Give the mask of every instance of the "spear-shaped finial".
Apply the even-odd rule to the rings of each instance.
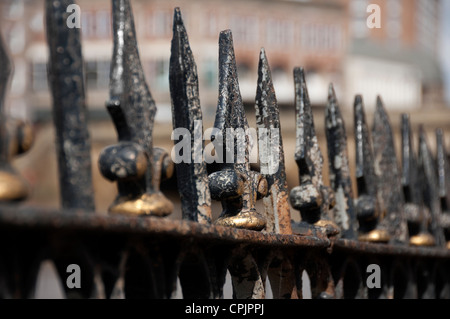
[[[256,110],[256,121],[258,129],[260,168],[261,174],[267,179],[269,192],[269,196],[264,198],[267,222],[266,231],[284,234],[292,234],[290,211],[288,197],[288,187],[286,178],[285,163],[278,106],[270,69],[264,47],[260,51],[258,70],[258,77],[255,108]]]
[[[418,151],[419,166],[422,173],[422,177],[420,183],[422,187],[422,194],[425,206],[428,208],[431,217],[428,219],[427,224],[437,246],[445,246],[445,238],[443,229],[441,223],[440,225],[442,215],[441,204],[439,196],[439,185],[435,163],[433,156],[429,148],[425,131],[423,125],[420,125],[419,132],[419,153]]]
[[[363,241],[378,242],[385,242],[389,241],[389,234],[385,231],[377,229],[377,225],[382,217],[382,211],[378,197],[378,184],[377,177],[374,170],[374,160],[370,133],[366,121],[363,99],[361,95],[356,95],[354,103],[354,128],[356,157],[356,165],[355,174],[357,185],[357,196],[355,200],[356,213],[359,224],[359,240]]]
[[[313,115],[310,102],[303,68],[294,68],[295,95],[296,117],[296,147],[295,158],[299,171],[300,186],[295,187],[291,190],[290,197],[291,204],[295,209],[299,210],[302,218],[302,222],[325,227],[328,235],[336,235],[340,232],[339,228],[333,221],[330,209],[335,204],[333,191],[324,185],[322,177],[323,158],[318,143],[314,128]]]
[[[395,150],[393,135],[389,118],[380,96],[378,96],[374,118],[372,132],[374,155],[374,163],[375,173],[378,179],[378,186],[379,198],[383,200],[382,204],[385,212],[385,216],[381,220],[377,226],[377,229],[380,233],[387,232],[390,238],[390,243],[405,243],[409,241],[408,234],[407,224],[403,207],[404,205],[404,198],[401,183],[401,177]],[[382,237],[388,237],[383,235]]]
[[[411,127],[409,117],[407,114],[402,114],[401,119],[402,126],[401,130],[402,134],[402,183],[405,202],[404,210],[407,221],[410,239],[410,244],[416,246],[432,246],[435,244],[435,240],[428,230],[428,225],[430,221],[430,211],[424,206],[420,183],[420,174],[413,148]]]
[[[353,194],[348,155],[347,144],[347,139],[345,129],[345,125],[336,96],[333,85],[329,84],[328,103],[326,108],[325,121],[325,125],[328,150],[330,184],[335,194],[336,204],[334,208],[334,220],[341,230],[342,237],[352,239],[356,238],[358,225],[357,222],[355,209],[353,201]]]
[[[267,195],[267,181],[262,175],[250,169],[249,156],[251,145],[251,138],[239,88],[232,36],[230,29],[220,32],[219,41],[219,97],[214,127],[215,131],[210,138],[213,140],[216,151],[222,158],[221,170],[213,173],[209,176],[209,182],[212,198],[222,202],[223,210],[215,224],[255,230],[262,230],[266,225],[266,220],[255,208],[255,200]]]
[[[172,107],[174,132],[180,132],[175,143],[180,142],[180,137],[189,139],[189,150],[183,149],[183,154],[181,160],[176,162],[176,169],[178,188],[181,198],[183,218],[207,224],[211,223],[211,202],[206,165],[202,157],[203,146],[202,131],[202,114],[199,97],[197,69],[189,43],[187,34],[179,8],[175,8],[174,15],[169,77]]]
[[[173,172],[173,165],[167,152],[159,148],[153,148],[152,135],[156,106],[146,82],[138,51],[132,11],[129,0],[112,0],[114,46],[111,66],[110,81],[110,99],[105,103],[118,133],[119,143],[104,149],[99,158],[99,166],[102,173],[108,180],[117,181],[119,194],[109,209],[110,213],[115,213],[131,215],[148,215],[165,216],[171,213],[174,205],[161,193],[159,187],[161,179],[170,177]]]
[[[46,16],[47,38],[49,49],[48,77],[53,99],[53,116],[56,129],[56,143],[58,155],[59,175],[62,203],[63,208],[79,208],[94,211],[94,204],[91,166],[90,141],[87,126],[83,67],[83,63],[80,32],[79,28],[68,28],[67,21],[69,14],[65,9],[74,2],[70,0],[47,0],[45,5],[46,9]]]

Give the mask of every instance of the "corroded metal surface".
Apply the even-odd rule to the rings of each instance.
[[[387,232],[381,232],[377,230],[377,226],[382,214],[380,203],[378,196],[378,184],[374,169],[374,161],[371,136],[366,121],[363,99],[361,95],[356,95],[354,103],[354,124],[356,169],[355,174],[357,185],[357,196],[355,200],[356,213],[359,224],[359,240],[366,241],[385,241],[389,238],[383,238]]]
[[[270,69],[265,50],[261,48],[258,69],[258,77],[255,108],[258,130],[259,151],[261,172],[268,182],[269,196],[263,198],[267,222],[266,231],[284,234],[292,234],[290,210],[288,199],[288,187],[286,177],[284,153],[282,140],[278,106]]]
[[[323,159],[315,132],[312,110],[306,84],[304,70],[301,68],[294,68],[295,97],[296,117],[296,145],[295,158],[299,171],[299,177],[300,185],[292,189],[290,195],[290,200],[291,204],[295,209],[299,210],[302,218],[302,222],[325,227],[330,235],[337,235],[340,231],[338,226],[334,223],[331,209],[334,205],[334,193],[330,188],[324,185],[322,177]]]
[[[423,126],[419,127],[419,162],[420,168],[423,172],[421,181],[424,203],[430,212],[431,217],[428,223],[430,231],[434,238],[437,246],[445,246],[445,239],[443,230],[440,224],[442,213],[439,195],[437,172],[435,161],[428,146],[427,139]]]
[[[203,141],[202,114],[199,97],[197,69],[192,52],[189,45],[188,36],[178,7],[174,12],[173,34],[170,63],[169,79],[172,105],[173,123],[174,130],[182,128],[187,129],[190,135],[183,135],[182,139],[188,139],[188,145],[191,151],[188,155],[188,159],[176,164],[176,169],[178,188],[181,197],[183,218],[204,223],[211,223],[211,202],[206,165],[202,155],[204,145]],[[180,138],[173,143],[180,142]]]
[[[146,82],[139,56],[133,17],[131,6],[129,0],[112,0],[114,46],[110,77],[110,97],[106,104],[115,126],[118,134],[119,143],[106,148],[101,152],[98,163],[101,172],[108,180],[117,181],[118,194],[116,199],[109,208],[110,213],[137,215],[150,215],[165,216],[171,213],[173,209],[173,205],[162,193],[159,188],[161,179],[170,177],[173,171],[173,165],[167,152],[159,148],[153,148],[152,135],[156,106]]]
[[[446,150],[445,145],[444,135],[442,129],[437,129],[436,132],[436,158],[438,174],[438,184],[439,190],[438,190],[441,206],[441,210],[442,212],[440,224],[444,231],[447,249],[450,249],[450,162],[448,154]]]
[[[335,93],[333,86],[329,85],[328,102],[325,113],[325,125],[329,163],[329,175],[330,185],[335,194],[336,204],[334,208],[334,220],[341,230],[341,234],[343,238],[356,239],[358,225],[356,217],[356,211],[354,206],[352,186],[347,147],[347,138],[345,130],[345,125]]]
[[[87,210],[95,210],[92,181],[89,132],[87,126],[83,62],[81,40],[79,28],[69,28],[66,23],[69,14],[65,9],[75,1],[67,0],[46,0],[45,5],[47,40],[49,48],[48,78],[53,100],[53,118],[56,129],[56,143],[59,171],[59,178],[62,204],[63,208],[83,208]]]
[[[405,243],[409,240],[406,220],[403,207],[404,203],[404,197],[401,185],[401,177],[398,165],[391,126],[388,115],[384,107],[381,97],[377,97],[377,102],[373,124],[372,133],[374,156],[374,171],[378,178],[378,190],[384,212],[384,216],[377,226],[377,230],[382,233],[386,232],[387,236],[379,236],[387,238],[389,235],[389,242],[394,244]]]
[[[266,225],[266,221],[262,214],[255,209],[255,200],[267,195],[267,181],[260,173],[250,170],[249,155],[252,144],[249,128],[239,87],[232,35],[230,29],[220,32],[219,41],[219,97],[214,127],[216,131],[212,134],[211,139],[214,143],[216,152],[223,155],[221,169],[208,177],[212,198],[222,202],[223,210],[215,224],[255,230],[262,230]]]
[[[408,228],[410,239],[409,241],[411,245],[422,246],[432,246],[435,244],[435,240],[428,230],[428,226],[430,223],[430,211],[424,206],[422,192],[420,182],[420,175],[419,168],[417,164],[417,160],[413,149],[412,138],[412,133],[410,125],[409,116],[403,113],[401,118],[402,128],[402,183],[405,200],[405,204],[404,208],[406,218],[408,222]]]

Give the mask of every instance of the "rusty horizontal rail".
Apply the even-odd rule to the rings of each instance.
[[[11,227],[27,228],[56,231],[80,231],[109,234],[123,234],[143,236],[169,236],[179,238],[188,238],[199,241],[214,240],[232,244],[246,244],[260,247],[295,248],[331,248],[330,253],[334,250],[368,254],[402,256],[412,256],[428,258],[450,258],[450,251],[438,248],[405,246],[399,245],[389,245],[342,239],[329,240],[326,236],[325,231],[319,228],[311,229],[311,233],[307,235],[287,235],[253,231],[233,228],[216,225],[203,225],[192,221],[163,219],[152,217],[144,218],[124,216],[113,216],[97,213],[87,213],[82,210],[51,210],[47,208],[31,207],[20,207],[2,204],[0,208],[0,229],[7,229]]]

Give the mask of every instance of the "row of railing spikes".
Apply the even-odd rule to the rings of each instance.
[[[267,137],[280,140],[276,149],[260,146],[259,155],[272,152],[279,155],[275,173],[263,168],[271,163],[261,161],[261,171],[254,171],[249,163],[250,138],[234,139],[234,151],[243,146],[245,150],[245,162],[220,163],[218,170],[208,175],[206,163],[193,161],[173,164],[166,151],[153,146],[152,135],[156,106],[146,82],[139,55],[130,0],[112,0],[114,46],[110,74],[110,95],[106,105],[117,131],[118,143],[103,149],[98,162],[101,173],[109,180],[117,182],[118,196],[109,208],[110,213],[138,216],[167,216],[173,211],[173,205],[160,191],[160,180],[171,177],[175,169],[181,203],[183,219],[204,223],[284,234],[300,233],[309,227],[324,227],[329,236],[374,242],[407,244],[423,246],[449,246],[450,212],[450,169],[442,130],[437,131],[437,157],[431,154],[423,127],[420,131],[417,157],[413,149],[411,127],[408,115],[402,115],[402,164],[400,169],[396,156],[392,129],[382,99],[378,97],[371,132],[366,122],[362,95],[355,96],[354,105],[354,131],[356,150],[355,177],[357,194],[353,192],[345,126],[334,88],[330,84],[325,115],[325,125],[329,168],[330,186],[325,185],[322,174],[324,161],[315,132],[313,114],[305,79],[305,69],[294,68],[296,128],[295,160],[299,170],[299,185],[288,192],[281,134]],[[87,130],[80,32],[77,28],[68,28],[65,24],[68,14],[65,9],[73,0],[46,0],[47,37],[49,48],[49,81],[52,95],[62,203],[63,208],[76,208],[95,211],[92,184],[89,135]],[[193,133],[202,119],[197,70],[180,10],[176,7],[174,14],[169,79],[174,129],[184,128]],[[211,138],[217,150],[228,144],[217,137],[226,135],[226,129],[249,129],[240,92],[231,30],[225,30],[219,34],[219,92],[214,133]],[[257,128],[272,132],[281,131],[278,105],[265,50],[260,50],[257,89],[255,103]],[[0,133],[0,153],[3,170],[11,173],[6,148],[8,142],[3,115]],[[3,113],[5,89],[11,68],[3,67],[0,76],[0,101]],[[218,219],[213,221],[210,200],[221,200],[223,210]],[[300,211],[302,221],[298,224],[291,221],[290,206]],[[1,65],[8,66],[9,60],[2,42],[0,49]],[[264,211],[257,211],[255,204],[258,199],[264,200]],[[205,146],[191,140],[192,149]]]

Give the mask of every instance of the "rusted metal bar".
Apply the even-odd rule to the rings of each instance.
[[[356,213],[353,200],[354,200],[347,148],[347,138],[345,130],[345,124],[341,114],[339,106],[333,86],[330,84],[328,95],[328,103],[326,108],[325,121],[325,125],[329,163],[329,173],[330,185],[335,194],[336,204],[334,208],[334,220],[341,230],[341,235],[343,238],[356,239],[358,224],[356,218]]]
[[[187,34],[179,8],[174,9],[173,34],[170,63],[169,79],[172,105],[173,123],[174,132],[184,128],[183,135],[175,137],[174,144],[178,144],[186,138],[189,151],[182,149],[183,154],[174,154],[182,158],[180,162],[176,162],[176,169],[178,190],[181,198],[183,218],[207,224],[211,223],[211,201],[206,164],[203,158],[203,144],[202,114],[199,97],[197,69],[189,43]]]
[[[270,69],[267,57],[263,47],[260,52],[258,68],[258,77],[255,108],[256,110],[256,121],[258,129],[258,133],[260,164],[260,171],[266,179],[268,184],[269,196],[263,198],[267,222],[266,231],[284,234],[292,234],[290,210],[288,199],[289,194],[286,177],[284,153],[282,140],[278,106]]]
[[[378,184],[374,169],[374,161],[371,136],[366,121],[363,99],[361,95],[356,95],[354,103],[354,124],[356,169],[355,170],[355,175],[357,186],[357,197],[355,200],[356,213],[359,224],[358,234],[359,233],[358,239],[362,241],[376,242],[389,240],[380,236],[387,233],[377,231],[377,226],[382,214],[380,203],[378,196]]]
[[[335,204],[333,191],[328,187],[324,185],[322,177],[323,159],[315,132],[312,111],[306,84],[304,70],[301,68],[294,68],[295,97],[296,117],[296,147],[295,158],[299,171],[299,175],[300,185],[292,189],[290,195],[291,204],[295,209],[299,210],[302,218],[302,223],[313,225],[326,228],[329,235],[333,236],[337,235],[340,231],[339,227],[334,223],[330,210]]]
[[[383,217],[377,226],[379,240],[393,244],[403,244],[409,242],[407,224],[403,207],[404,205],[404,198],[401,183],[401,177],[396,156],[392,130],[388,115],[385,109],[380,96],[378,96],[373,124],[372,133],[374,156],[374,165],[375,173],[378,178],[378,187],[379,197],[382,201],[381,203],[384,212]]]
[[[419,169],[413,148],[412,139],[412,135],[409,118],[408,114],[402,114],[401,120],[402,126],[402,183],[405,202],[405,206],[404,206],[406,218],[408,222],[408,230],[410,238],[409,242],[411,245],[422,246],[432,246],[436,243],[433,237],[429,232],[428,227],[430,220],[430,211],[424,206],[420,182]]]
[[[251,143],[248,124],[239,88],[233,44],[232,34],[230,30],[220,32],[219,41],[219,98],[214,126],[215,130],[211,137],[215,147],[216,153],[222,153],[223,161],[220,170],[209,175],[209,182],[212,198],[222,202],[223,211],[215,223],[221,225],[256,230],[262,230],[266,225],[266,221],[262,214],[255,209],[255,201],[267,195],[267,181],[262,175],[250,169],[249,154]]]
[[[101,153],[99,159],[99,168],[104,177],[112,181],[117,181],[118,189],[118,195],[110,207],[108,212],[132,215],[149,215],[166,216],[172,212],[174,206],[162,193],[159,188],[161,179],[170,177],[173,172],[173,164],[165,150],[158,148],[153,148],[152,135],[156,106],[146,82],[139,56],[131,6],[129,0],[112,0],[114,46],[110,77],[110,97],[106,104],[115,126],[118,134],[119,143],[105,148]]]
[[[437,246],[445,246],[445,239],[443,230],[440,224],[442,214],[439,193],[439,187],[437,175],[437,171],[434,158],[428,146],[426,135],[422,124],[419,129],[419,165],[421,170],[423,171],[422,176],[423,177],[421,182],[424,201],[425,206],[429,209],[430,213],[429,226],[430,231],[434,238]]]
[[[438,128],[436,131],[436,154],[437,154],[436,158],[438,173],[438,179],[439,195],[441,206],[442,213],[441,217],[440,224],[444,231],[447,249],[450,249],[450,167],[449,158],[446,151],[443,130]]]
[[[62,208],[80,208],[93,211],[95,207],[94,202],[92,181],[89,132],[87,126],[82,50],[80,32],[80,28],[69,28],[66,21],[70,15],[66,10],[69,5],[75,2],[70,0],[46,0],[45,5],[47,39],[49,50],[48,77],[53,100],[53,117],[56,130],[56,146],[58,155],[59,177],[62,204]]]

